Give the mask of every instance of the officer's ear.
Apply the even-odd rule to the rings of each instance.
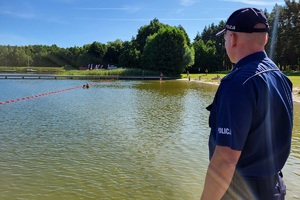
[[[230,43],[231,47],[236,47],[238,42],[238,39],[240,39],[237,33],[233,32],[230,32],[230,41],[231,39]]]

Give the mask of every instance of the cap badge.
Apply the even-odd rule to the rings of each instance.
[[[235,30],[237,28],[233,25],[226,25],[226,28],[231,30]]]

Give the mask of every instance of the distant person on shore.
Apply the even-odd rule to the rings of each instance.
[[[209,140],[209,157],[210,161],[207,171],[201,200],[210,200],[215,199],[230,200],[277,200],[285,198],[286,189],[282,177],[281,171],[287,160],[291,150],[291,143],[293,123],[293,112],[292,83],[279,69],[273,61],[269,59],[265,51],[265,46],[268,40],[268,33],[269,25],[263,11],[253,8],[243,8],[232,13],[228,19],[224,29],[217,34],[217,36],[224,35],[225,48],[230,61],[235,64],[233,70],[225,77],[221,81],[212,104],[206,108],[210,111],[209,124],[211,130]]]
[[[163,79],[163,73],[161,71],[160,76],[160,81],[164,80]]]
[[[208,69],[205,70],[206,75],[206,77],[208,73]]]
[[[187,75],[188,81],[190,81],[190,77],[189,70],[187,70]]]

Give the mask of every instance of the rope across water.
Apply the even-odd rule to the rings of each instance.
[[[14,103],[18,102],[32,99],[36,98],[43,97],[50,95],[52,95],[56,94],[73,90],[80,88],[83,88],[83,86],[75,86],[73,87],[60,90],[52,91],[53,92],[48,92],[40,94],[32,95],[20,98],[13,99],[4,101],[0,101],[0,106],[3,105],[7,104]],[[100,82],[88,83],[89,87],[91,87],[98,84],[105,82],[108,82],[114,80],[112,79],[108,79],[110,80],[105,80]]]

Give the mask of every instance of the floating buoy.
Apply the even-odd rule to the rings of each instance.
[[[5,103],[4,102],[0,102],[0,105],[4,105]]]

